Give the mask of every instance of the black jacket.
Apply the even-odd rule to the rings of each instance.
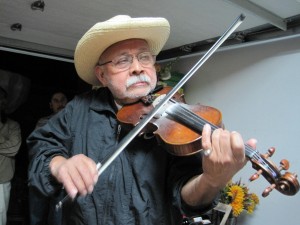
[[[201,173],[201,159],[199,155],[184,157],[172,156],[159,146],[155,138],[146,139],[142,137],[137,137],[127,147],[100,176],[92,194],[78,198],[73,202],[63,205],[63,216],[65,224],[110,225],[127,225],[141,224],[145,225],[172,224],[180,224],[182,214],[199,214],[211,206],[203,206],[198,208],[190,209],[181,202],[180,191],[183,184],[194,175]],[[27,141],[30,151],[29,185],[45,196],[54,195],[63,188],[54,180],[49,171],[49,162],[53,156],[60,155],[68,158],[74,155],[83,153],[96,162],[100,162],[115,149],[118,142],[118,137],[124,137],[124,132],[118,133],[119,124],[116,118],[116,107],[109,91],[105,88],[101,88],[76,97],[68,103],[65,109],[50,119],[48,123],[31,134]]]

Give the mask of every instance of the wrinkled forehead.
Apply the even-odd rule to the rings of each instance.
[[[145,51],[150,51],[149,45],[148,44],[146,40],[142,39],[128,39],[116,43],[110,46],[104,51],[100,57],[100,59],[105,58],[112,57],[118,55],[120,55],[126,53],[130,50]]]

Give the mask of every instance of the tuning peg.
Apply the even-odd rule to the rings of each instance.
[[[273,147],[271,147],[269,148],[267,153],[263,154],[263,157],[266,159],[270,157],[272,157],[275,152],[275,148]]]
[[[259,170],[249,178],[250,183],[251,182],[259,178],[259,177],[262,173],[263,172],[261,169]]]
[[[277,185],[273,184],[272,185],[265,189],[263,193],[262,194],[263,197],[267,197],[272,190],[273,192],[273,190],[276,186]]]
[[[288,170],[290,166],[290,164],[288,160],[284,159],[280,161],[280,164],[279,171],[286,170]]]

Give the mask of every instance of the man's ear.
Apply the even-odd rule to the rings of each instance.
[[[103,86],[105,86],[105,82],[104,73],[103,69],[99,66],[96,66],[94,70],[94,73],[95,75],[102,85]]]

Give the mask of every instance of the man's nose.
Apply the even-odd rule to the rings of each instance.
[[[130,72],[133,74],[140,74],[144,69],[143,67],[137,58],[138,57],[133,57],[131,66],[130,67]]]

